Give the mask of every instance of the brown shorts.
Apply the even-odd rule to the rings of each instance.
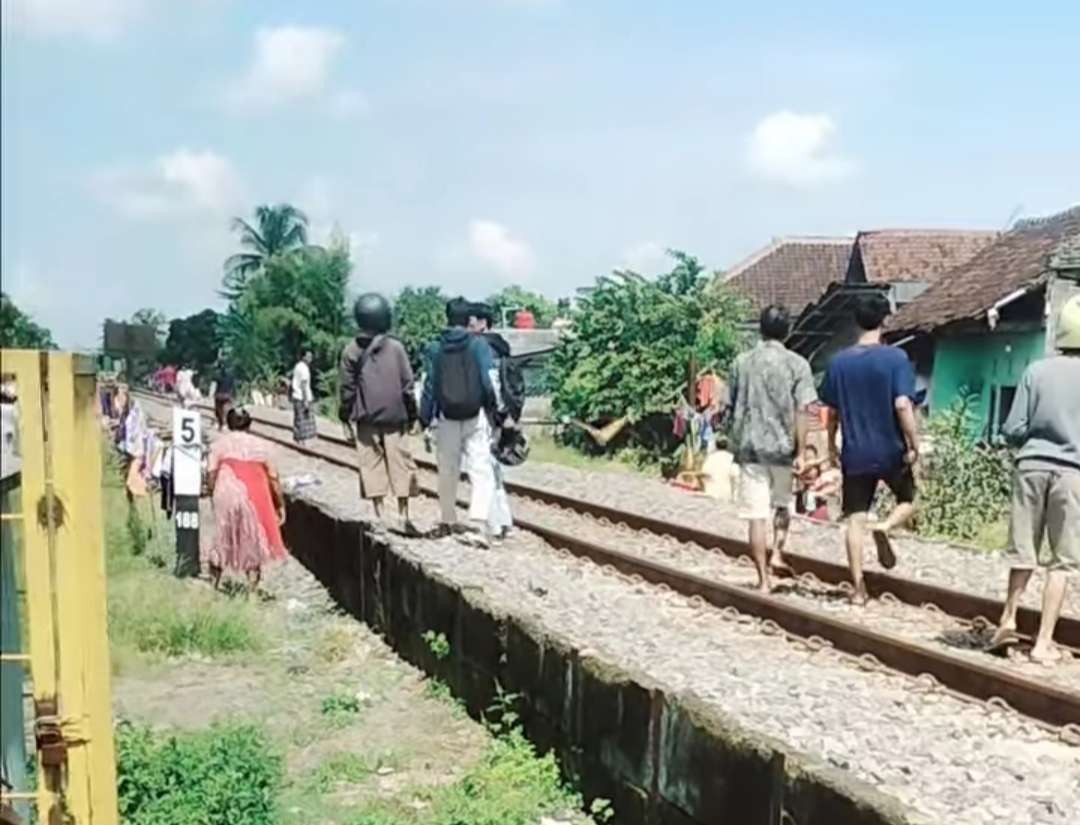
[[[414,497],[417,493],[416,465],[408,449],[405,437],[400,428],[388,429],[355,423],[361,497],[367,499],[381,498],[390,495],[399,498]]]
[[[1045,567],[1052,570],[1080,570],[1080,470],[1067,468],[1051,469],[1041,467],[1037,469],[1018,469],[1014,479],[1010,525],[1010,549],[1020,557],[1012,566],[1019,568]]]

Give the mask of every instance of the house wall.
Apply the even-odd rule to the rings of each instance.
[[[1000,331],[939,337],[936,342],[930,398],[931,412],[943,410],[960,398],[964,389],[979,393],[978,405],[974,411],[978,418],[980,431],[984,431],[991,420],[996,389],[1016,387],[1027,365],[1043,356],[1045,348],[1045,330],[1040,326],[1026,330]],[[1003,409],[997,419],[1009,412]]]

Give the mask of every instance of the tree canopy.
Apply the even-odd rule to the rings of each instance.
[[[604,423],[627,415],[637,423],[654,419],[652,426],[628,427],[625,443],[656,447],[661,419],[666,422],[680,390],[684,387],[690,358],[694,355],[700,367],[725,371],[743,345],[738,323],[745,315],[743,301],[723,290],[709,289],[712,279],[695,257],[672,251],[673,270],[653,280],[629,271],[617,271],[611,276],[603,276],[573,310],[573,332],[562,339],[553,357],[554,413],[591,424]]]
[[[222,324],[223,341],[233,366],[242,379],[270,382],[286,373],[304,351],[310,349],[314,356],[313,373],[323,376],[322,392],[330,392],[327,384],[348,332],[345,309],[345,295],[351,267],[348,250],[344,245],[334,245],[327,249],[308,247],[298,251],[280,253],[267,258],[262,268],[246,280],[243,287],[231,301]]]
[[[238,234],[243,251],[229,256],[225,262],[224,294],[231,300],[239,296],[249,277],[261,270],[270,259],[276,256],[305,248],[308,244],[308,219],[305,213],[291,204],[282,203],[275,205],[261,205],[255,208],[253,224],[239,217],[233,218],[232,227]]]
[[[198,313],[182,318],[173,319],[169,322],[168,333],[161,357],[162,362],[193,368],[201,375],[207,375],[217,361],[219,351],[222,345],[221,327],[221,316],[212,309],[206,309]]]
[[[438,286],[416,287],[407,286],[400,291],[394,300],[394,333],[406,347],[413,368],[416,372],[421,369],[425,349],[439,334],[445,326],[445,305],[448,299]]]
[[[28,315],[18,308],[6,293],[0,292],[0,347],[14,349],[55,349],[56,345],[49,330],[35,323]]]

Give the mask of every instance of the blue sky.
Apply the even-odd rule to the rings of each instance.
[[[725,268],[779,234],[838,234],[879,227],[1003,227],[1012,215],[1054,212],[1080,201],[1079,7],[1075,2],[1017,3],[750,3],[545,0],[377,0],[302,4],[224,0],[3,0],[2,272],[4,288],[67,346],[95,346],[101,321],[153,305],[172,317],[216,305],[222,259],[235,248],[227,222],[262,202],[290,200],[310,213],[317,241],[335,226],[353,243],[355,290],[435,283],[476,296],[515,282],[559,296],[620,265],[658,272],[664,247],[684,248],[714,268]]]

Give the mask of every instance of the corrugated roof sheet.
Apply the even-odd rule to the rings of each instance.
[[[756,312],[771,304],[784,305],[794,317],[821,296],[832,282],[842,280],[846,271],[851,251],[852,237],[786,237],[777,239],[747,258],[725,273],[723,282],[744,295],[750,300]]]
[[[916,300],[904,307],[890,322],[890,329],[896,334],[930,330],[957,321],[979,317],[999,300],[1022,288],[1034,285],[1044,279],[1051,265],[1051,258],[1060,247],[1065,252],[1075,247],[1080,229],[1080,205],[1064,212],[1043,219],[1018,222],[1013,229],[1001,236],[967,262],[949,271]]]

